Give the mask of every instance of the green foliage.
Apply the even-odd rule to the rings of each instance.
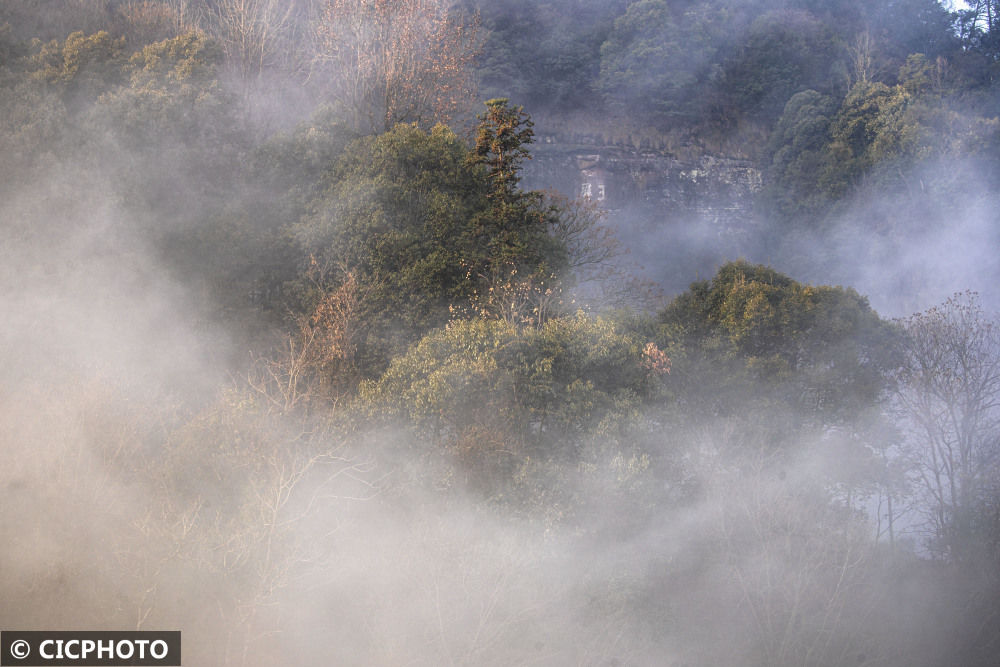
[[[0,72],[13,64],[15,60],[22,56],[26,53],[25,45],[17,40],[9,23],[4,23],[0,18]]]
[[[114,39],[106,32],[102,31],[88,36],[81,32],[71,33],[63,43],[55,41],[42,45],[30,59],[34,72],[33,76],[52,85],[59,91],[68,107],[77,112],[91,103],[104,91],[123,82],[124,77],[123,66],[125,60],[124,41]]]
[[[753,22],[745,39],[730,57],[723,63],[720,90],[733,112],[771,122],[778,117],[789,98],[798,91],[809,88],[828,91],[834,89],[835,71],[842,58],[842,50],[830,28],[807,12],[789,10],[780,10],[764,14]]]
[[[523,162],[531,157],[528,147],[534,136],[532,118],[519,106],[511,107],[505,98],[486,101],[487,112],[480,116],[474,147],[467,161],[472,167],[485,167],[486,196],[491,208],[485,238],[490,247],[490,260],[485,264],[474,267],[480,276],[495,276],[509,266],[532,279],[547,278],[563,271],[567,264],[566,247],[549,233],[558,222],[559,208],[545,204],[540,192],[524,192],[518,188]]]
[[[0,151],[5,156],[3,167],[3,187],[31,181],[35,176],[35,169],[50,165],[53,151],[57,151],[66,139],[69,121],[67,110],[59,95],[33,82],[20,80],[12,85],[0,87]]]
[[[126,72],[130,78],[130,85],[134,88],[150,87],[183,89],[184,86],[195,86],[212,87],[217,85],[217,69],[222,63],[222,49],[214,42],[210,41],[202,34],[195,32],[190,32],[149,45],[132,55],[126,67]]]
[[[885,62],[883,68],[890,73],[896,68],[900,67],[911,54],[922,53],[933,59],[954,54],[960,49],[954,27],[955,18],[946,5],[938,0],[896,0],[892,2],[871,3],[867,10],[869,24],[874,32],[881,37],[882,46],[881,55]]]
[[[322,266],[343,266],[356,275],[361,286],[363,320],[370,324],[368,350],[377,360],[391,350],[402,351],[412,338],[446,322],[451,316],[450,306],[467,304],[480,284],[509,264],[523,268],[522,275],[532,275],[557,261],[556,246],[548,233],[547,213],[534,198],[516,192],[506,179],[500,184],[472,164],[469,149],[451,130],[440,125],[428,133],[412,125],[400,125],[383,135],[361,139],[349,146],[326,177],[327,188],[310,205],[310,211],[293,230],[305,258],[311,257]],[[498,159],[499,168],[516,170],[518,143],[513,144],[514,156],[504,152]]]
[[[231,122],[226,116],[234,111],[217,79],[217,68],[221,61],[221,52],[217,46],[198,33],[193,32],[147,46],[132,56],[122,69],[128,84],[102,96],[100,113],[109,113],[112,126],[127,143],[136,149],[147,148],[157,144],[152,137],[165,142],[199,142],[203,145],[219,145],[219,134],[224,133]]]
[[[830,127],[837,105],[833,98],[825,96],[814,90],[808,90],[796,94],[788,102],[772,134],[769,147],[771,155],[764,197],[771,210],[786,218],[818,209],[826,200],[826,193],[818,187],[818,177],[826,165],[826,150],[830,140]]]
[[[707,31],[710,27],[709,17],[690,12],[676,19],[673,9],[663,0],[643,0],[630,4],[625,14],[614,22],[614,27],[601,48],[601,70],[598,87],[612,101],[627,108],[637,108],[647,113],[673,115],[684,109],[682,96],[710,63],[715,48]]]
[[[421,440],[453,455],[477,481],[495,489],[513,481],[513,474],[532,459],[555,465],[592,460],[609,447],[626,445],[626,434],[643,400],[653,394],[667,366],[650,364],[650,347],[636,334],[605,318],[590,318],[581,314],[552,318],[539,328],[521,329],[500,320],[475,319],[458,321],[430,332],[404,355],[395,358],[380,379],[364,388],[363,397],[377,414],[409,423]]]
[[[230,293],[223,299],[232,307],[245,306],[248,292],[253,306],[276,317],[285,317],[290,306],[299,316],[306,317],[323,297],[321,293],[328,286],[316,267],[306,264],[305,275],[301,248],[288,230],[310,212],[309,203],[318,199],[329,184],[323,177],[357,135],[328,108],[321,108],[307,121],[302,122],[290,132],[278,134],[251,149],[240,175],[249,186],[236,197],[225,202],[222,210],[197,232],[198,247],[191,249],[198,254],[208,253],[217,272],[214,282]],[[325,266],[325,273],[334,273],[335,266]],[[297,288],[289,294],[284,288],[292,284]]]
[[[891,86],[874,80],[855,84],[840,104],[812,90],[799,93],[790,100],[770,139],[770,157],[762,205],[781,222],[773,231],[779,244],[796,231],[825,231],[853,200],[895,198],[894,209],[882,211],[877,207],[866,207],[864,220],[856,220],[856,227],[888,237],[910,233],[946,200],[976,196],[947,163],[974,161],[984,179],[996,172],[996,119],[977,114],[949,93],[948,67],[940,59],[932,62],[920,53],[911,55],[899,72],[899,84]]]
[[[688,292],[678,297],[660,316],[694,365],[701,369],[706,362],[719,374],[712,379],[696,375],[688,380],[698,396],[718,391],[722,400],[733,399],[735,394],[766,396],[792,406],[813,423],[836,423],[858,414],[881,399],[887,372],[893,367],[893,329],[873,312],[865,299],[852,290],[834,287],[803,285],[767,267],[737,262],[724,265],[711,281],[694,283]],[[681,371],[684,362],[675,358],[675,366]],[[737,403],[727,409],[739,409]]]
[[[476,251],[476,230],[469,223],[482,216],[483,202],[476,202],[477,184],[473,175],[463,167],[467,149],[451,131],[439,126],[429,134],[413,126],[401,125],[384,135],[360,140],[349,147],[331,172],[325,192],[309,206],[312,212],[293,230],[304,252],[324,265],[341,264],[356,272],[370,294],[368,314],[385,322],[379,334],[401,325],[405,331],[424,330],[447,320],[448,304],[471,295],[471,283],[461,262],[476,260],[463,254]]]
[[[831,125],[830,162],[820,182],[833,197],[843,196],[860,177],[880,162],[896,159],[912,148],[917,129],[905,114],[912,99],[901,87],[890,87],[880,83],[858,83],[852,88]]]
[[[477,63],[481,89],[487,95],[521,100],[537,114],[562,112],[583,108],[594,109],[600,107],[600,98],[595,86],[600,72],[600,47],[605,40],[614,20],[625,9],[622,0],[580,0],[572,11],[567,11],[561,2],[540,2],[536,0],[475,0],[475,4],[488,32]]]
[[[260,648],[320,569],[356,578],[399,568],[372,568],[370,540],[341,540],[353,531],[398,545],[399,525],[412,540],[404,570],[434,602],[399,610],[397,580],[388,576],[385,607],[362,604],[330,613],[371,633],[371,663],[398,664],[411,644],[397,632],[370,629],[367,619],[415,616],[481,589],[468,606],[472,643],[440,641],[438,661],[504,662],[489,650],[539,618],[536,589],[497,604],[518,583],[555,582],[573,590],[550,608],[586,597],[594,644],[561,651],[563,625],[536,623],[549,662],[587,662],[589,646],[628,647],[624,661],[665,653],[690,664],[994,664],[997,609],[997,326],[970,303],[955,301],[899,323],[905,338],[850,288],[806,285],[765,266],[731,262],[675,299],[655,320],[630,312],[567,315],[559,296],[567,269],[600,265],[614,253],[595,232],[598,211],[519,189],[533,129],[530,117],[506,98],[598,125],[609,107],[658,128],[684,123],[696,151],[710,123],[722,134],[773,130],[767,152],[766,207],[778,216],[775,237],[828,225],[853,201],[889,201],[880,211],[853,209],[846,236],[870,226],[893,241],[919,229],[921,212],[972,200],[990,228],[1000,163],[1000,122],[996,117],[996,18],[964,14],[959,53],[944,6],[932,0],[536,1],[481,2],[492,32],[482,65],[492,93],[472,144],[449,128],[402,126],[361,138],[328,109],[295,111],[310,120],[271,138],[219,75],[236,64],[199,31],[152,43],[111,31],[70,32],[56,10],[25,28],[39,0],[0,2],[0,83],[0,183],[10,304],[31,306],[5,323],[4,336],[47,363],[16,363],[1,406],[16,457],[5,482],[15,507],[99,511],[72,535],[107,537],[114,559],[90,570],[123,583],[102,604],[119,621],[150,624],[182,613],[230,640],[205,663],[269,662]],[[877,499],[852,494],[904,492],[903,465],[919,462],[940,551],[963,566],[961,587],[947,582],[948,564],[874,557],[877,545],[858,516]],[[153,336],[169,304],[199,304],[192,334],[232,337],[225,369],[244,379],[187,415],[169,397],[132,392],[166,365],[185,388],[202,376],[173,363],[192,340]],[[89,324],[126,292],[147,308],[150,359],[128,349],[113,361],[80,356],[94,337],[126,335],[119,322]],[[542,524],[537,548],[548,557],[569,545],[565,562],[477,538],[478,520],[498,508]],[[914,642],[920,624],[893,616],[929,584],[965,630]],[[71,298],[96,299],[80,335],[58,294],[68,263],[84,251],[98,270],[93,282],[70,286]],[[18,583],[19,568],[8,568],[3,591],[53,592],[67,618],[61,568],[45,566]],[[68,362],[81,374],[120,377],[129,395],[102,405],[99,381],[54,391]],[[908,441],[883,424],[883,398],[894,379],[913,412]],[[167,5],[79,0],[96,17],[122,8],[166,16]],[[864,74],[848,89],[847,65],[859,33],[871,38]],[[441,505],[408,485],[462,509],[460,537],[438,533]],[[133,282],[122,292],[91,294],[107,261]],[[211,604],[197,609],[171,594],[179,580],[195,584]],[[581,579],[578,555],[612,542]],[[30,538],[32,514],[0,518]],[[42,542],[38,554],[72,552],[71,541]],[[371,476],[384,481],[385,494],[364,504]],[[316,3],[284,3],[297,19]],[[314,646],[298,662],[330,661]],[[523,565],[536,566],[537,578],[517,581]],[[703,646],[722,632],[744,637]],[[497,570],[482,566],[502,546]],[[872,617],[893,631],[871,631]]]
[[[257,177],[264,181],[273,192],[288,196],[292,194],[302,200],[302,205],[320,194],[320,188],[324,174],[342,154],[350,143],[359,138],[329,106],[322,106],[313,113],[311,118],[299,124],[290,132],[277,134],[256,148],[253,164],[253,169]]]
[[[528,147],[534,136],[533,123],[521,106],[510,107],[506,98],[497,98],[486,102],[487,111],[479,117],[472,162],[486,167],[493,191],[491,196],[498,201],[509,202],[515,198],[523,161],[530,158]]]

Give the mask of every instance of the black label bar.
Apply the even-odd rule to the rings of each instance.
[[[110,666],[181,666],[181,633],[177,631],[136,631],[130,632],[74,631],[1,631],[0,636],[0,667],[83,666],[97,667]]]

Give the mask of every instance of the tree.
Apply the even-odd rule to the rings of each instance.
[[[246,666],[270,661],[259,654],[274,650],[269,639],[284,629],[285,620],[274,611],[282,605],[282,591],[298,581],[314,578],[330,564],[332,548],[327,531],[315,531],[337,498],[337,487],[359,492],[356,498],[375,494],[377,488],[367,480],[367,465],[346,453],[345,431],[329,421],[314,419],[300,410],[289,412],[273,410],[288,398],[281,386],[252,387],[237,382],[199,412],[167,434],[164,444],[136,471],[148,485],[147,505],[154,518],[149,527],[168,533],[149,535],[170,549],[175,571],[157,572],[152,585],[174,583],[167,575],[181,576],[199,591],[200,608],[183,608],[194,625],[214,630],[212,645],[203,647],[213,664]],[[183,531],[173,527],[183,521]]]
[[[707,16],[691,13],[678,18],[670,4],[662,0],[642,0],[630,4],[626,12],[614,22],[614,26],[601,48],[601,63],[598,87],[611,103],[628,109],[631,113],[636,109],[657,119],[678,114],[686,109],[682,95],[710,63],[716,49],[710,33],[712,25]]]
[[[309,212],[293,229],[304,263],[344,267],[354,274],[365,297],[359,305],[360,318],[368,325],[367,342],[361,341],[362,355],[378,350],[377,358],[389,350],[401,350],[416,336],[449,320],[449,304],[467,302],[487,262],[490,250],[486,232],[490,214],[481,181],[466,166],[467,148],[452,131],[440,125],[429,133],[411,125],[399,125],[383,135],[359,139],[346,149],[325,181],[326,189],[309,204]],[[308,303],[303,310],[311,311],[316,304]]]
[[[747,443],[778,452],[800,444],[806,432],[820,439],[836,429],[859,435],[845,443],[858,456],[865,456],[864,431],[859,425],[866,412],[878,406],[894,363],[894,330],[869,307],[866,299],[848,288],[805,285],[768,267],[733,261],[721,267],[712,281],[695,282],[687,292],[677,297],[660,315],[664,348],[673,354],[679,426],[686,423],[701,427],[705,422],[737,431],[723,437],[727,447]]]
[[[102,31],[89,35],[79,31],[71,34],[62,42],[54,41],[41,45],[37,52],[30,57],[37,78],[44,80],[57,89],[70,112],[76,113],[89,108],[102,92],[122,82],[122,67],[126,58],[123,40],[114,39],[106,32]]]
[[[728,102],[729,107],[743,115],[761,120],[770,126],[781,113],[783,108],[793,94],[805,88],[828,91],[833,88],[831,70],[838,63],[836,41],[831,29],[807,12],[792,10],[780,10],[766,13],[752,22],[745,38],[723,63],[720,84],[720,92]]]
[[[299,331],[287,337],[285,348],[279,353],[260,359],[248,375],[248,386],[259,393],[268,408],[284,414],[317,406],[326,407],[336,404],[342,398],[353,393],[357,380],[355,357],[356,350],[355,311],[358,305],[357,282],[351,274],[344,275],[336,288],[323,289],[318,271],[312,272],[322,295],[318,297],[318,304],[309,316],[298,316],[296,324]]]
[[[825,164],[826,152],[830,139],[830,125],[837,106],[833,98],[825,96],[814,90],[806,90],[791,97],[785,105],[784,111],[771,135],[769,150],[771,154],[767,181],[763,195],[766,206],[786,219],[800,214],[822,209],[826,199],[817,182]]]
[[[265,70],[275,65],[279,60],[294,57],[301,35],[296,34],[297,19],[295,15],[296,3],[276,0],[219,0],[209,4],[209,25],[212,36],[216,38],[225,52],[227,64],[233,69],[242,87],[245,101],[249,101],[250,94],[258,80]]]
[[[128,77],[127,85],[110,91],[97,101],[100,112],[109,115],[120,139],[137,151],[149,150],[166,151],[177,150],[178,145],[204,150],[209,153],[222,152],[224,145],[233,143],[237,130],[231,117],[235,110],[232,98],[222,88],[218,79],[218,71],[223,61],[223,54],[216,43],[201,33],[192,31],[147,46],[133,54],[122,69]]]
[[[380,371],[390,352],[399,353],[416,338],[452,319],[451,306],[467,305],[476,293],[484,294],[491,281],[515,270],[518,276],[538,283],[560,273],[565,263],[565,252],[551,232],[554,213],[537,194],[519,192],[509,181],[523,155],[518,144],[500,136],[502,155],[498,162],[506,180],[494,178],[489,170],[475,163],[479,159],[453,131],[439,124],[428,133],[414,125],[399,125],[380,136],[361,138],[346,149],[324,181],[325,188],[309,205],[309,212],[292,228],[304,262],[318,261],[321,266],[343,266],[355,275],[363,295],[358,311],[368,328],[368,342],[359,341],[361,357]],[[310,311],[316,304],[308,303],[303,310]]]
[[[484,165],[487,169],[492,191],[491,196],[501,202],[509,202],[515,198],[523,161],[531,158],[527,147],[532,142],[534,134],[532,120],[521,106],[510,107],[507,98],[497,98],[486,102],[487,111],[479,117],[472,163]]]
[[[914,53],[923,53],[933,60],[939,56],[948,57],[958,53],[959,42],[955,33],[955,15],[947,9],[949,4],[938,0],[895,0],[891,2],[867,3],[868,23],[879,38],[880,64],[890,82],[896,69],[900,67],[908,56]]]
[[[327,0],[316,28],[318,48],[317,69],[332,101],[350,116],[355,127],[363,131],[386,131],[398,123],[415,122],[428,126],[438,122],[449,122],[467,108],[473,94],[472,64],[478,45],[478,20],[453,13],[445,0]]]
[[[608,283],[617,282],[619,287],[630,280],[616,262],[625,252],[621,244],[610,228],[604,224],[606,212],[595,202],[583,199],[570,199],[555,193],[547,193],[547,203],[552,208],[554,219],[551,232],[555,239],[565,250],[567,258],[566,263],[574,287],[586,286],[612,290],[614,286]]]
[[[931,540],[929,546],[936,555],[958,562],[970,557],[976,538],[977,513],[996,501],[1000,471],[1000,320],[983,312],[974,293],[957,294],[938,306],[903,320],[902,325],[907,335],[905,363],[901,371],[897,405],[908,429],[907,453],[923,492],[920,501],[925,512]]]
[[[530,281],[547,280],[560,275],[567,266],[566,247],[561,243],[564,239],[552,234],[557,228],[561,212],[558,206],[546,205],[541,192],[521,191],[518,186],[523,161],[531,157],[527,147],[533,139],[533,122],[521,106],[510,107],[507,98],[486,101],[487,112],[479,116],[475,145],[468,158],[468,163],[473,169],[480,167],[485,176],[490,211],[483,238],[490,247],[490,260],[487,265],[477,269],[480,276],[492,282],[512,270]]]
[[[966,3],[967,9],[958,11],[958,21],[959,35],[966,46],[980,51],[989,57],[995,59],[1000,52],[1000,4],[995,0],[975,0]]]
[[[885,591],[874,575],[877,551],[862,518],[832,501],[822,481],[798,469],[775,475],[773,462],[766,457],[756,458],[741,459],[738,470],[727,470],[724,462],[711,475],[707,494],[718,515],[720,537],[710,557],[725,561],[722,583],[708,582],[707,587],[722,586],[721,596],[731,597],[726,607],[734,610],[733,634],[747,642],[740,659],[755,664],[779,666],[867,664],[864,656],[877,663],[888,653],[884,640],[872,626],[876,607]]]
[[[504,495],[512,484],[524,482],[516,477],[537,462],[551,471],[585,462],[595,463],[609,453],[629,450],[634,441],[626,435],[637,408],[670,370],[670,358],[654,344],[613,320],[580,314],[551,318],[539,327],[520,328],[506,321],[477,318],[459,320],[430,332],[404,354],[394,359],[379,380],[365,386],[361,395],[380,419],[400,420],[411,428],[417,442],[434,448],[424,455],[452,457],[474,488]],[[521,503],[549,490],[524,488],[525,498],[510,501]]]
[[[196,27],[195,15],[187,0],[128,0],[116,7],[115,18],[119,31],[131,47],[137,48],[191,31]]]
[[[26,40],[39,39],[44,41],[56,39],[61,40],[73,32],[80,31],[86,34],[94,33],[107,28],[114,3],[107,2],[103,0],[66,0],[59,5],[58,11],[54,11],[42,0],[5,0],[0,6],[0,24],[9,22],[16,33],[24,36]]]
[[[136,216],[159,242],[173,246],[168,251],[171,260],[191,261],[191,266],[207,267],[203,259],[206,250],[190,237],[201,235],[200,242],[213,232],[204,225],[207,210],[214,213],[232,200],[229,189],[235,176],[239,152],[246,148],[247,134],[235,119],[236,106],[217,78],[223,55],[217,44],[202,33],[190,32],[146,46],[132,55],[120,69],[127,81],[100,94],[86,120],[91,154],[104,157],[102,168],[119,170],[113,177],[123,198],[144,213]],[[124,148],[135,161],[129,165],[118,158]],[[176,192],[185,192],[185,197],[177,199]],[[160,224],[168,217],[171,224]]]
[[[831,126],[831,142],[828,149],[833,159],[829,160],[821,180],[821,185],[835,197],[844,195],[879,160],[872,148],[877,137],[882,137],[881,157],[890,157],[887,137],[884,131],[891,118],[903,112],[910,98],[903,90],[890,87],[882,83],[860,82],[853,87],[844,101]]]

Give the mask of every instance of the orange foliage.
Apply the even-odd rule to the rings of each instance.
[[[670,373],[671,365],[671,360],[665,352],[659,349],[655,342],[648,342],[644,348],[642,359],[640,363],[642,368],[654,375],[659,376]]]

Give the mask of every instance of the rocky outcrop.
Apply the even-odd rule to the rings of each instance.
[[[523,186],[530,189],[555,190],[569,197],[588,197],[608,212],[605,224],[611,229],[627,254],[626,273],[649,281],[668,295],[683,292],[691,281],[730,259],[759,257],[761,235],[754,216],[754,200],[762,185],[762,173],[755,163],[747,159],[723,157],[690,151],[691,157],[679,157],[677,153],[633,146],[603,146],[542,139],[531,146],[533,158],[524,165]]]
[[[641,211],[642,217],[656,216],[665,222],[678,221],[698,222],[715,228],[720,233],[737,232],[749,225],[755,195],[762,186],[761,171],[749,160],[705,155],[695,159],[680,159],[669,154],[614,146],[602,147],[581,145],[571,146],[542,140],[532,146],[533,159],[525,164],[523,186],[532,189],[551,189],[572,197],[588,197],[610,211]]]

